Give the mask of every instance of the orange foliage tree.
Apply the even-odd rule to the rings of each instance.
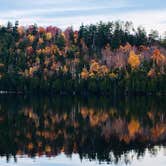
[[[137,69],[138,68],[140,64],[140,60],[138,54],[137,56],[133,50],[131,50],[129,55],[128,62],[132,69]]]

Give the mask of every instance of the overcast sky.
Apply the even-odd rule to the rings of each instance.
[[[166,29],[166,0],[0,0],[0,24],[6,24],[8,21],[15,22],[17,19],[21,25],[28,25],[36,23],[39,25],[47,26],[48,25],[54,25],[63,28],[67,27],[72,25],[74,28],[78,28],[82,23],[86,24],[95,23],[101,21],[113,21],[115,20],[132,21],[136,27],[137,26],[141,25],[145,27],[148,31],[151,29],[157,29],[162,34]]]

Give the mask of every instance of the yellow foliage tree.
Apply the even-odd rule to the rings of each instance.
[[[89,74],[86,68],[83,68],[82,72],[81,73],[81,78],[83,79],[87,79],[88,78],[88,74]]]
[[[52,45],[50,46],[51,52],[51,54],[54,54],[59,50],[57,46],[56,45]]]
[[[98,71],[100,67],[98,63],[99,62],[97,62],[94,60],[92,60],[90,67],[90,72],[98,72]]]
[[[140,64],[140,60],[138,54],[137,56],[133,50],[131,50],[129,55],[128,62],[132,69],[134,69],[138,68]]]
[[[95,76],[94,72],[90,71],[89,73],[89,77],[92,78],[96,77]]]
[[[42,48],[42,53],[44,54],[48,54],[46,55],[51,54],[51,48],[47,46],[43,49]]]
[[[28,39],[31,43],[34,42],[35,38],[35,36],[30,34],[27,36]]]
[[[39,38],[38,42],[39,44],[43,44],[44,42],[43,38]]]
[[[116,74],[112,72],[112,73],[109,74],[109,77],[113,79],[117,78],[117,75]]]
[[[52,39],[52,35],[51,32],[47,32],[49,33],[46,33],[46,40],[51,40]]]
[[[102,65],[99,69],[99,74],[102,76],[106,76],[104,75],[108,74],[109,70],[107,66],[106,65]]]

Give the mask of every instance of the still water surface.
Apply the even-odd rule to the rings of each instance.
[[[134,166],[157,166],[166,166],[166,98],[162,97],[129,97],[113,98],[91,97],[64,97],[60,96],[54,97],[41,97],[7,96],[0,96],[0,166],[23,166],[77,166],[81,165],[90,166],[102,165],[123,166],[129,165]]]

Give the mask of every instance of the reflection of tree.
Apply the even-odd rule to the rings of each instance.
[[[131,159],[128,154],[132,150],[134,150],[138,157],[143,156],[147,147],[151,153],[156,152],[153,146],[163,144],[166,139],[166,126],[165,99],[148,98],[142,97],[133,99],[129,98],[112,99],[98,98],[93,97],[81,99],[68,97],[46,98],[31,99],[27,98],[23,99],[18,97],[14,101],[12,97],[0,98],[0,154],[7,156],[6,157],[26,154],[29,156],[40,156],[45,154],[48,156],[55,156],[63,152],[69,156],[73,153],[78,153],[81,158],[97,159],[101,162],[104,161],[117,163],[119,161],[123,158],[128,163]]]

